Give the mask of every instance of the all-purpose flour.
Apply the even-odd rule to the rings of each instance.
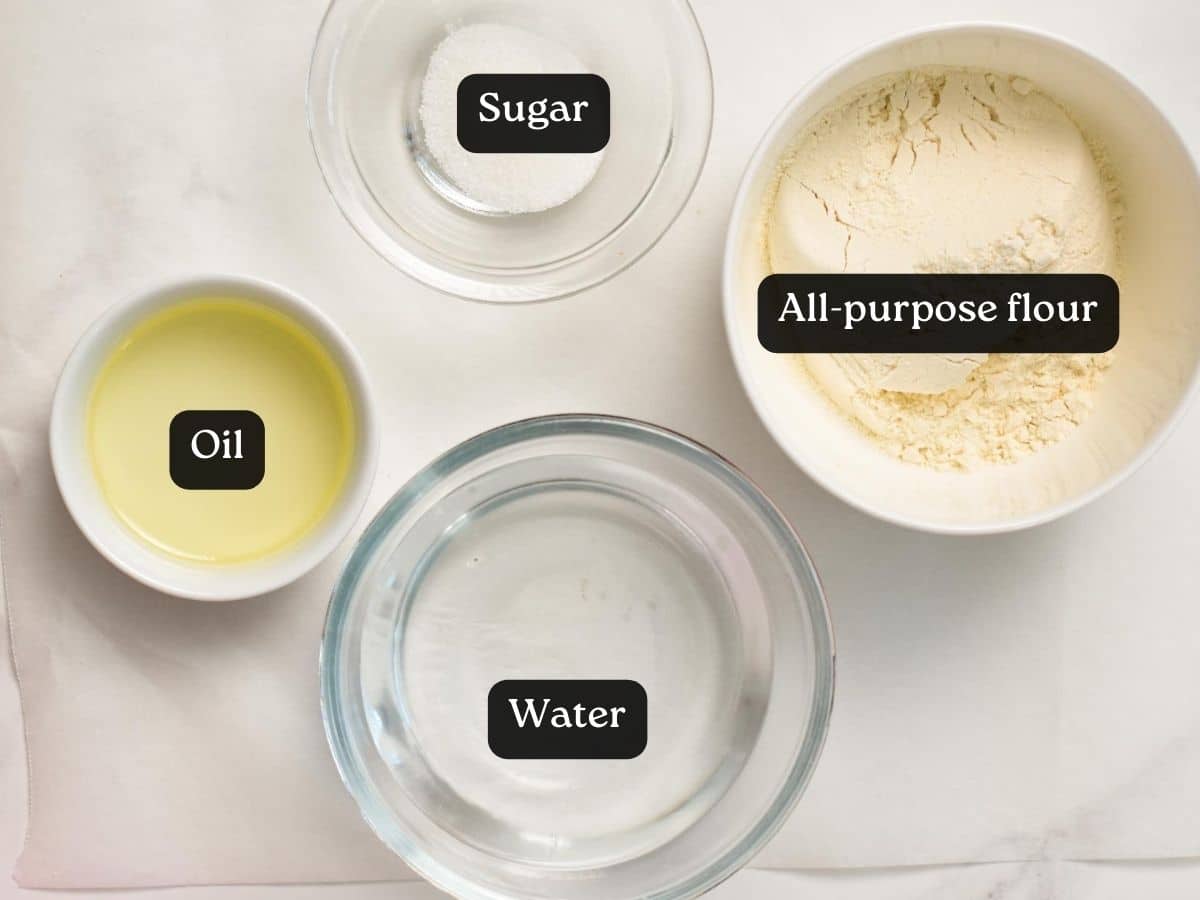
[[[778,188],[768,215],[767,252],[775,272],[1098,272],[1116,275],[1117,248],[1111,186],[1088,143],[1065,109],[1026,79],[982,71],[932,68],[886,76],[866,85],[810,123],[781,164]],[[831,399],[891,453],[906,460],[939,468],[969,468],[982,463],[1008,462],[1059,440],[1087,415],[1109,359],[1107,355],[986,355],[831,355],[805,356],[805,366]]]

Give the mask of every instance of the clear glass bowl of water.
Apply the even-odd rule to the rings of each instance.
[[[459,898],[556,898],[562,900],[693,897],[744,865],[780,825],[810,779],[827,731],[833,691],[834,653],[829,618],[813,566],[787,522],[761,492],[728,462],[687,438],[645,423],[599,416],[556,416],[517,422],[477,436],[432,462],[393,498],[361,537],[333,593],[322,647],[322,704],[328,739],[343,779],[376,834],[425,878]],[[642,684],[649,700],[646,750],[633,759],[501,759],[488,748],[487,699],[491,686],[506,679],[626,679]]]
[[[388,261],[415,278],[445,292],[472,299],[502,302],[536,301],[564,296],[604,281],[645,254],[677,217],[694,187],[707,152],[712,118],[712,79],[705,43],[687,0],[554,0],[333,0],[314,48],[308,87],[309,126],[318,161],[334,199],[357,232]],[[477,24],[509,26],[537,35],[569,51],[589,71],[605,78],[611,91],[611,136],[594,179],[572,200],[546,211],[509,215],[488,214],[443,178],[425,143],[420,114],[421,89],[430,56],[451,30]]]

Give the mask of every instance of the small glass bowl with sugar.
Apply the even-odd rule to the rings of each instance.
[[[687,0],[619,0],[599,5],[584,0],[484,2],[457,0],[333,0],[317,37],[308,82],[308,120],[317,158],[332,196],[354,229],[384,258],[414,278],[448,294],[490,302],[529,302],[563,297],[607,280],[646,253],[680,213],[698,178],[707,151],[712,121],[712,78],[704,39]],[[459,86],[466,76],[499,74],[596,75],[607,85],[610,106],[608,142],[593,152],[485,152],[465,150],[457,126]],[[522,123],[540,138],[569,131],[572,108],[531,100],[506,106],[501,96],[480,112]]]

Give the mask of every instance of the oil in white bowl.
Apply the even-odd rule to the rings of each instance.
[[[265,558],[300,541],[330,512],[345,486],[354,451],[356,424],[350,392],[342,371],[323,344],[299,322],[272,307],[239,297],[196,297],[154,312],[123,337],[100,369],[87,404],[87,445],[95,478],[114,515],[141,540],[170,557],[201,564],[234,564]],[[254,488],[237,490],[188,490],[174,482],[170,469],[169,429],[177,413],[190,410],[249,410],[263,421],[265,432],[263,478]]]

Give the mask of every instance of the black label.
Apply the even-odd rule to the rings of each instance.
[[[178,413],[171,421],[169,431],[169,465],[171,479],[178,487],[189,490],[247,490],[256,487],[263,479],[265,472],[265,427],[263,421],[255,412],[247,410],[190,410]]]
[[[641,684],[631,680],[506,680],[496,684],[488,694],[488,742],[493,754],[504,759],[631,759],[641,755],[647,744],[647,695]]]
[[[763,348],[776,353],[952,352],[957,353],[1099,353],[1115,347],[1119,336],[1118,285],[1111,277],[1101,274],[941,274],[917,275],[878,274],[774,274],[762,280],[758,293],[758,337]]]
[[[595,74],[473,74],[463,79],[457,90],[457,129],[459,142],[464,149],[476,153],[592,153],[605,148],[610,137],[610,94],[606,80]]]

